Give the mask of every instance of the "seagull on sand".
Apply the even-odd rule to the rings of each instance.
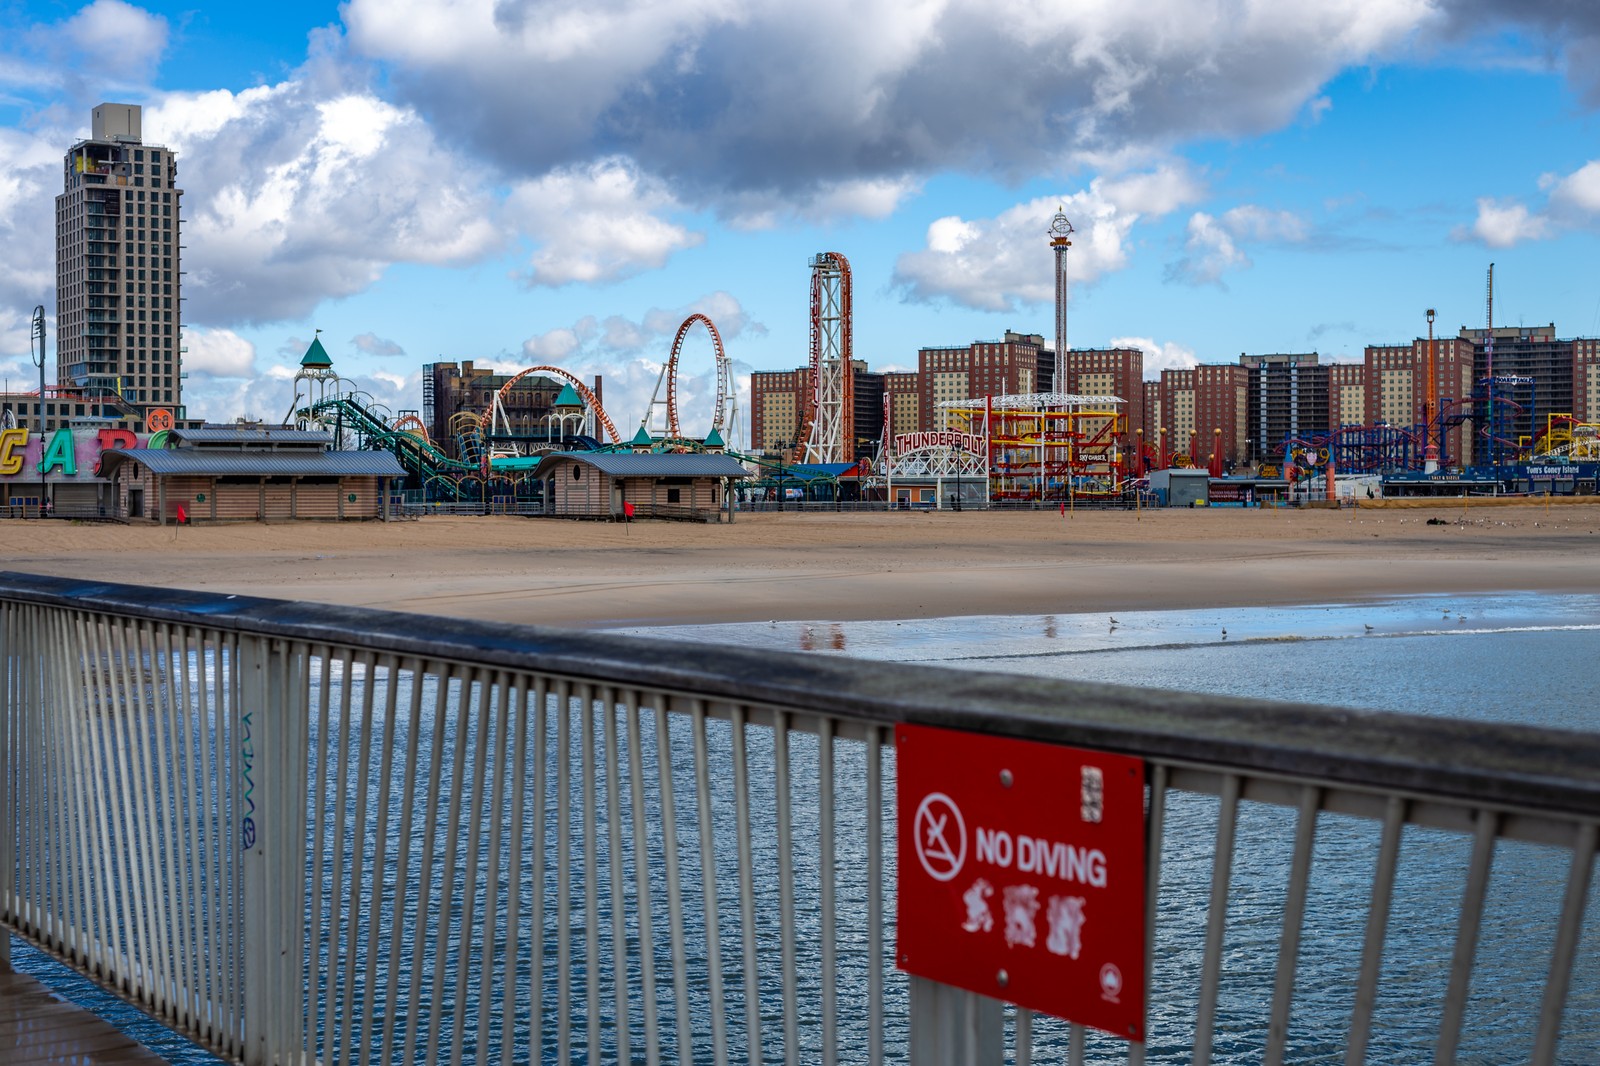
[[[1369,624],[1364,624],[1365,630],[1369,632],[1373,631],[1374,627]]]

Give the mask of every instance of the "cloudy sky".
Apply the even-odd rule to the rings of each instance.
[[[396,411],[420,407],[423,363],[467,359],[508,369],[547,364],[606,378],[607,409],[621,428],[639,424],[678,323],[695,310],[711,316],[742,372],[799,366],[808,350],[808,257],[837,250],[854,266],[856,352],[875,368],[915,366],[917,347],[1053,330],[1047,224],[1059,204],[1079,230],[1072,256],[1071,344],[1142,346],[1148,371],[1252,353],[1314,350],[1339,361],[1422,333],[1430,305],[1446,333],[1485,320],[1485,269],[1496,262],[1496,322],[1556,325],[1558,336],[1600,335],[1600,73],[1600,5],[1581,0],[820,0],[388,0],[259,5],[33,1],[0,8],[0,373],[14,389],[33,379],[26,320],[37,303],[53,318],[53,209],[65,149],[88,135],[90,108],[103,100],[143,104],[145,140],[177,150],[184,198],[186,398],[190,416],[280,418],[290,399],[285,380],[317,328],[338,369]],[[686,429],[710,422],[711,346],[701,333],[686,344],[680,386]]]

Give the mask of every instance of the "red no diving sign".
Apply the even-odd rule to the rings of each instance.
[[[1145,907],[1144,773],[1141,759],[916,726],[896,727],[898,791],[898,965],[909,972],[1140,1041],[1144,1039]]]

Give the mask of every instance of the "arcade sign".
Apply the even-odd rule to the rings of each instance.
[[[61,427],[46,435],[34,434],[23,428],[0,429],[0,481],[59,481],[100,477],[100,463],[104,452],[114,449],[129,449],[141,447],[160,447],[165,439],[164,432],[144,437],[122,428],[102,428],[96,429]]]
[[[1145,1036],[1146,910],[1144,765],[1139,758],[920,726],[897,725],[898,901],[897,964],[903,971],[1142,1042]]]

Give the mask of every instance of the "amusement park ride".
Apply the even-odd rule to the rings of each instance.
[[[753,486],[797,484],[832,484],[836,500],[840,478],[854,480],[863,498],[899,499],[895,485],[934,484],[936,507],[947,498],[989,501],[1124,501],[1144,488],[1151,469],[1195,466],[1199,450],[1191,433],[1188,448],[1169,451],[1165,429],[1149,442],[1141,428],[1130,431],[1121,396],[1072,394],[1058,390],[1066,378],[1068,261],[1074,227],[1059,210],[1047,231],[1055,262],[1056,391],[947,400],[937,404],[935,425],[929,430],[896,434],[888,396],[876,458],[857,461],[852,340],[852,282],[849,261],[836,251],[810,258],[810,394],[804,401],[799,426],[805,464],[794,466],[738,451],[737,387],[721,335],[708,315],[693,313],[680,324],[635,438],[625,442],[593,391],[573,373],[550,364],[526,368],[505,381],[482,411],[460,410],[449,422],[453,448],[439,447],[414,411],[393,415],[332,371],[331,361],[315,339],[296,377],[292,419],[328,430],[343,444],[390,450],[403,462],[428,500],[473,501],[535,493],[527,479],[543,454],[565,450],[723,450],[765,476]],[[1271,459],[1254,470],[1256,477],[1304,481],[1312,476],[1380,474],[1400,482],[1481,480],[1509,484],[1533,470],[1600,480],[1600,425],[1546,412],[1541,433],[1517,435],[1514,425],[1535,426],[1533,378],[1493,372],[1493,268],[1490,264],[1486,302],[1485,373],[1468,397],[1441,397],[1431,308],[1422,371],[1425,383],[1414,424],[1345,426],[1323,435],[1284,441],[1281,470]],[[702,440],[684,437],[680,423],[678,369],[685,338],[699,325],[710,337],[716,380],[710,433]],[[513,428],[506,403],[516,387],[536,375],[565,383],[542,431]],[[1218,428],[1208,463],[1212,477],[1224,476],[1223,447]],[[1469,453],[1470,464],[1448,453],[1453,446]]]
[[[560,367],[543,365],[526,368],[507,379],[494,393],[485,409],[458,411],[449,421],[454,454],[439,446],[415,412],[403,411],[397,416],[335,371],[317,339],[295,377],[291,421],[330,432],[341,445],[392,451],[412,475],[428,500],[459,502],[521,496],[533,490],[527,479],[540,458],[551,452],[566,450],[635,450],[640,439],[625,442],[597,396],[579,377]],[[737,393],[732,368],[716,326],[707,315],[695,313],[681,323],[640,427],[652,450],[695,450],[712,447],[738,455],[727,443],[737,440]],[[704,441],[682,436],[678,404],[678,366],[685,337],[697,323],[704,326],[712,341],[716,372],[716,391],[711,432]],[[559,397],[542,434],[518,433],[507,414],[507,400],[519,385],[536,376],[558,379],[577,396],[576,402],[564,407]],[[665,423],[654,431],[650,423],[659,410]],[[766,460],[740,455],[736,456],[755,464]]]

